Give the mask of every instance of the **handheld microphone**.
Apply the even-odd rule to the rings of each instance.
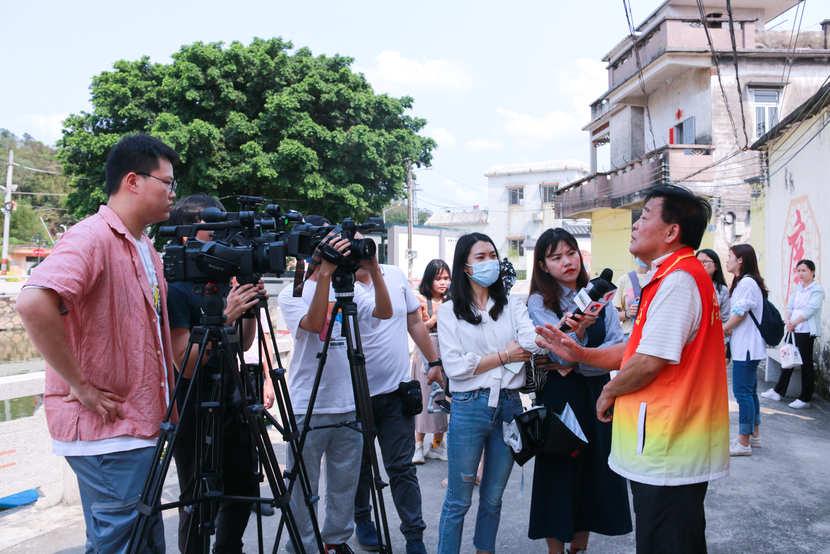
[[[611,298],[616,290],[616,286],[611,283],[613,276],[613,270],[606,268],[601,273],[599,277],[589,282],[588,286],[581,290],[577,295],[575,299],[578,308],[573,312],[573,316],[586,314],[593,315],[597,315]],[[569,332],[571,329],[566,323],[559,329],[563,332]]]

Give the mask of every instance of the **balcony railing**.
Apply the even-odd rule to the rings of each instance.
[[[714,180],[714,170],[710,167],[713,161],[712,146],[706,145],[668,145],[657,150],[640,159],[619,168],[612,172],[597,174],[582,180],[557,195],[555,204],[556,218],[586,217],[589,212],[605,208],[622,208],[641,201],[649,189],[657,185],[678,182],[705,182]]]

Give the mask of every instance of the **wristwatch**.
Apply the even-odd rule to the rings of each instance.
[[[428,367],[430,368],[443,365],[442,362],[441,358],[437,358],[439,359],[434,362],[428,362]]]

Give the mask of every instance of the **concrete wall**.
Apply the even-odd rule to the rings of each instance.
[[[629,249],[632,223],[631,218],[631,211],[626,209],[603,209],[592,213],[591,268],[591,276],[594,277],[599,275],[603,269],[608,268],[613,270],[615,278],[634,269],[633,256],[629,253]]]
[[[826,109],[821,115],[806,121],[775,145],[769,160],[769,186],[765,191],[764,221],[766,225],[766,271],[764,276],[770,291],[770,300],[783,311],[787,300],[795,285],[795,261],[806,258],[816,262],[816,278],[826,290],[830,290],[830,280],[827,275],[830,265],[824,258],[830,251],[830,229],[825,218],[830,211],[830,195],[826,194],[827,170],[830,165],[830,110]],[[814,342],[817,392],[826,398],[830,395],[830,299],[825,298],[821,316],[821,337]]]
[[[17,296],[0,296],[0,330],[10,331],[24,329],[19,315],[16,311],[15,307]]]
[[[657,148],[669,143],[669,129],[691,117],[695,117],[695,132],[696,144],[711,144],[712,130],[712,98],[710,92],[709,72],[705,69],[689,69],[651,94],[648,101]],[[652,139],[646,121],[645,132],[646,150],[652,150]],[[675,144],[681,144],[681,137],[675,137]],[[682,111],[680,118],[677,117],[678,110]],[[615,138],[612,134],[612,143]]]
[[[644,108],[636,106],[627,106],[613,116],[610,122],[610,132],[613,139],[610,144],[610,163],[613,168],[624,166],[644,155],[647,149],[651,151],[652,147],[646,148],[645,136],[648,131],[645,125]]]

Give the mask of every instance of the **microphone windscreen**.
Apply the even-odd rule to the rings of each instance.
[[[600,279],[604,279],[605,281],[612,282],[613,276],[613,270],[609,268],[607,268],[602,271],[600,275]]]

